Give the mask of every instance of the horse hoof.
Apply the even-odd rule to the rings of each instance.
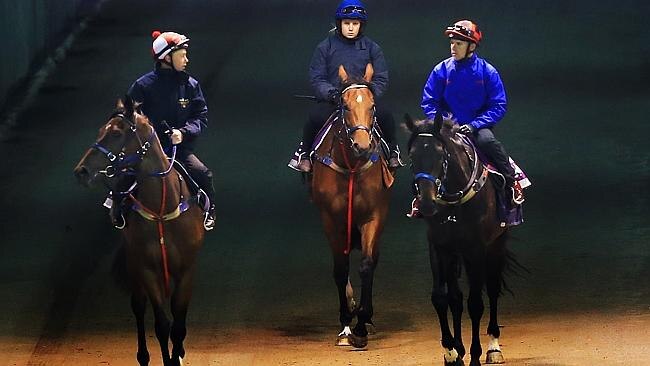
[[[446,366],[463,366],[465,365],[463,359],[459,358],[458,359],[452,362],[449,362],[445,361],[444,364]]]
[[[337,346],[351,346],[351,343],[348,335],[342,335],[338,336],[336,341],[335,344]]]
[[[503,356],[502,352],[499,350],[488,350],[486,354],[486,364],[503,364],[505,363],[505,359]]]
[[[368,342],[368,337],[366,336],[357,336],[351,333],[348,337],[351,345],[356,348],[364,348],[367,346]]]

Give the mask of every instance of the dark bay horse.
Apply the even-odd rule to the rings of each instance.
[[[508,236],[507,227],[501,227],[497,212],[495,189],[486,169],[479,160],[472,145],[464,143],[463,136],[457,134],[458,127],[453,121],[437,116],[435,121],[427,120],[414,122],[407,116],[406,125],[412,133],[408,148],[415,180],[419,209],[428,226],[427,236],[429,244],[430,263],[433,276],[433,287],[431,301],[438,315],[441,331],[445,365],[464,365],[462,359],[465,354],[461,333],[461,317],[463,309],[463,297],[458,281],[461,267],[465,266],[469,287],[467,304],[472,326],[471,358],[470,365],[479,365],[482,352],[479,335],[480,322],[484,309],[482,290],[486,287],[489,300],[490,316],[487,332],[490,338],[486,359],[486,364],[505,362],[499,346],[500,331],[497,319],[497,302],[503,286],[503,272],[507,265],[517,263],[506,247]],[[453,336],[450,330],[447,314],[449,308],[453,322]]]
[[[119,102],[117,109],[100,129],[96,142],[83,156],[73,171],[79,181],[86,186],[100,180],[110,188],[115,189],[116,179],[122,174],[128,172],[134,174],[138,187],[137,194],[131,198],[137,213],[131,212],[127,217],[127,224],[123,231],[123,255],[125,274],[131,294],[131,307],[136,318],[138,338],[137,359],[140,365],[148,365],[150,359],[146,344],[144,316],[147,299],[151,302],[155,319],[155,332],[161,348],[163,365],[180,365],[185,354],[183,343],[186,333],[186,315],[192,292],[192,286],[197,254],[202,245],[204,237],[202,210],[196,205],[187,205],[191,194],[185,181],[170,164],[163,151],[159,140],[147,117],[139,113],[131,101]],[[170,296],[172,324],[167,316],[166,306]],[[170,356],[168,344],[171,337],[172,351]]]
[[[384,160],[378,152],[379,143],[375,131],[374,98],[369,86],[374,69],[368,64],[362,81],[349,78],[343,66],[339,66],[339,76],[344,86],[341,96],[341,110],[322,143],[315,153],[315,158],[319,163],[315,163],[311,183],[312,200],[318,207],[333,257],[333,273],[340,301],[340,321],[342,329],[337,340],[337,345],[352,345],[360,349],[367,345],[367,324],[372,324],[372,292],[374,273],[379,257],[379,239],[383,229],[388,210],[392,177]],[[355,305],[352,288],[349,281],[350,250],[357,247],[362,252],[359,272],[361,281],[361,295],[358,307]],[[357,325],[351,331],[349,326],[356,314]]]

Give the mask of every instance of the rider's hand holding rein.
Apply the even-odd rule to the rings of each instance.
[[[170,138],[172,145],[176,145],[180,144],[183,140],[183,136],[182,132],[178,129],[173,129],[171,134],[170,137]]]

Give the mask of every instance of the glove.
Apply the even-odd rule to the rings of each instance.
[[[469,124],[465,124],[460,127],[458,131],[463,134],[468,135],[472,134],[473,133],[475,129]]]
[[[173,129],[170,137],[172,145],[176,145],[181,143],[183,140],[183,135],[181,131],[177,129]]]
[[[331,89],[328,93],[328,100],[331,102],[336,103],[338,104],[340,100],[341,95],[339,91],[336,89]]]

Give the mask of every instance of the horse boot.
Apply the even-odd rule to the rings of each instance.
[[[401,161],[399,146],[396,144],[390,144],[389,147],[390,153],[389,151],[388,165],[389,169],[394,170],[395,170],[404,166],[406,165]]]

